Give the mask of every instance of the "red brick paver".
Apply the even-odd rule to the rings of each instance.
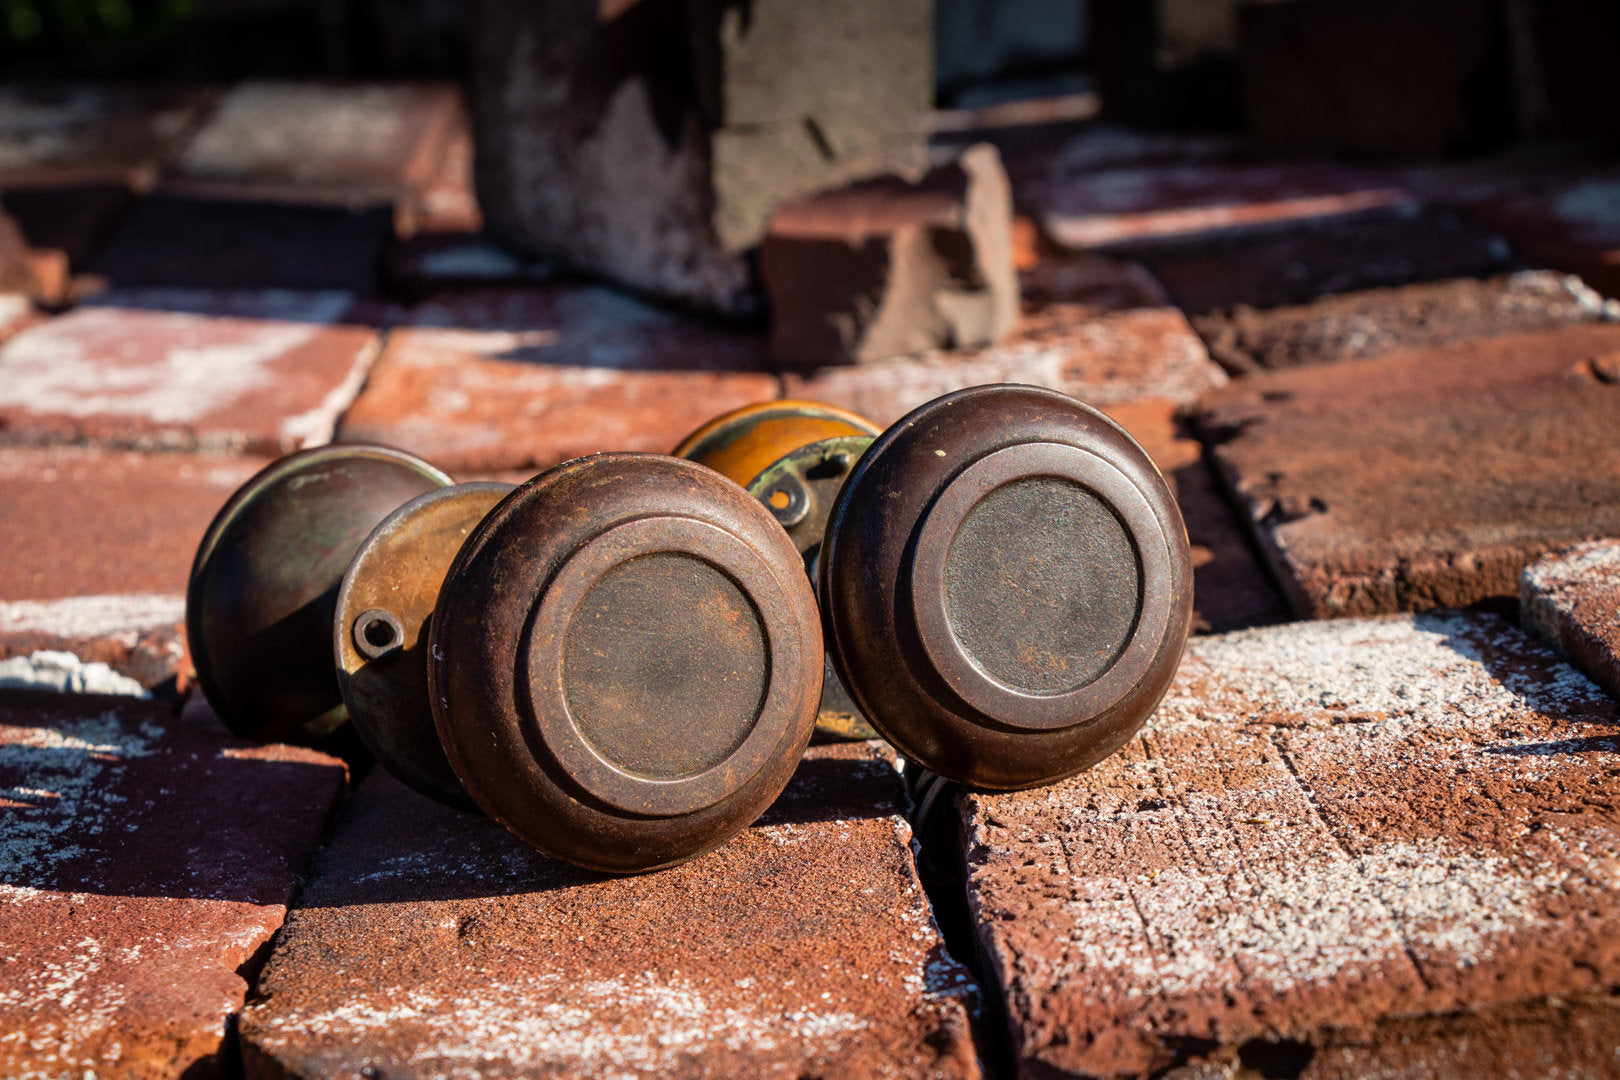
[[[1303,303],[1341,293],[1459,277],[1501,274],[1522,267],[1509,242],[1476,222],[1448,211],[1421,211],[1414,205],[1405,204],[1391,208],[1306,220],[1286,228],[1247,230],[1120,246],[1115,250],[1141,260],[1160,278],[1176,303],[1189,312],[1205,312],[1234,305],[1261,307]]]
[[[311,876],[257,988],[264,999],[245,1010],[240,1028],[249,1076],[376,1075],[392,1077],[713,1076],[977,1077],[981,1073],[969,1030],[975,992],[964,971],[946,956],[917,879],[891,767],[867,747],[813,748],[784,796],[759,824],[699,861],[656,874],[614,879],[573,869],[531,853],[493,823],[432,805],[378,770],[360,787]]]
[[[73,597],[182,596],[193,555],[210,520],[232,492],[267,463],[266,459],[138,453],[74,447],[11,448],[0,454],[0,552],[0,601],[47,601]],[[66,625],[60,613],[48,616],[52,625]]]
[[[339,425],[340,439],[385,442],[411,450],[450,470],[485,471],[544,467],[581,454],[607,450],[667,451],[701,422],[732,408],[778,396],[778,379],[764,371],[764,338],[653,308],[606,289],[560,285],[544,289],[476,292],[445,296],[415,308],[392,333],[365,389]]]
[[[16,335],[0,347],[0,440],[13,443],[93,442],[111,445],[277,453],[329,441],[337,417],[355,395],[376,352],[376,334],[357,322],[354,297],[339,292],[301,293],[281,290],[223,293],[183,290],[133,290],[111,294]]]
[[[1041,217],[1056,240],[1077,247],[1097,247],[1150,238],[1180,237],[1244,227],[1287,224],[1411,203],[1411,193],[1383,177],[1345,166],[1309,163],[1242,164],[1219,162],[1139,165],[1091,170],[1083,168],[1018,182],[1015,164],[1008,164],[1015,177],[1015,194]]]
[[[1620,174],[1596,172],[1530,186],[1529,190],[1478,204],[1473,209],[1481,218],[1502,231],[1529,254],[1550,264],[1579,274],[1607,296],[1620,298]]]
[[[412,198],[402,207],[400,219],[402,235],[427,234],[474,234],[483,229],[484,221],[474,185],[474,140],[469,117],[458,110],[445,133],[442,152],[436,166],[421,180],[413,184]]]
[[[1199,420],[1227,482],[1248,509],[1260,542],[1297,610],[1312,618],[1465,605],[1484,598],[1517,596],[1519,570],[1537,554],[1583,539],[1620,534],[1620,442],[1614,437],[1620,410],[1620,381],[1612,374],[1620,348],[1620,325],[1598,324],[1407,351],[1353,364],[1333,364],[1251,376],[1212,394],[1200,406]]]
[[[1620,701],[1620,541],[1610,540],[1576,547],[1570,551],[1545,557],[1525,568],[1521,584],[1521,617],[1527,629],[1569,656],[1574,664]]]
[[[1620,1022],[1610,996],[1620,984],[1620,745],[1615,702],[1510,625],[1491,617],[1443,614],[1291,625],[1193,641],[1173,689],[1143,734],[1093,770],[1047,790],[966,797],[970,900],[988,970],[1003,990],[1022,1076],[1142,1077],[1184,1063],[1192,1075],[1431,1076],[1612,1076]]]
[[[302,868],[345,784],[343,764],[306,749],[251,745],[228,738],[222,727],[177,720],[165,709],[126,698],[5,691],[0,694],[0,1026],[0,1073],[9,1076],[112,1076],[144,1078],[226,1074],[227,1019],[242,1006],[258,953],[280,924]]]
[[[459,93],[451,86],[396,84],[353,85],[286,82],[247,82],[225,92],[168,173],[164,184],[169,190],[224,198],[361,205],[392,202],[436,176],[462,110]]]
[[[1620,298],[1620,175],[1611,162],[1579,165],[1523,154],[1514,156],[1409,168],[1401,173],[1402,181],[1435,202],[1465,209],[1518,245],[1525,253],[1544,264],[1578,274],[1605,295]]]
[[[1083,304],[1053,304],[1029,315],[1003,344],[964,352],[943,352],[846,368],[825,368],[806,375],[789,374],[785,378],[788,396],[824,401],[850,408],[880,424],[889,424],[930,399],[967,386],[1001,382],[1027,383],[1055,388],[1096,406],[1155,397],[1185,404],[1226,379],[1180,312],[1169,308],[1147,308],[1102,314]]]
[[[1576,277],[1552,271],[1526,271],[1483,281],[1468,278],[1356,292],[1299,305],[1261,310],[1246,305],[1192,319],[1214,358],[1233,374],[1349,359],[1364,359],[1400,350],[1441,345],[1464,340],[1551,329],[1608,318],[1620,320],[1620,303],[1605,300]]]
[[[80,663],[99,663],[150,688],[182,674],[184,659],[184,595],[142,594],[119,594],[44,600],[0,601],[0,659],[32,656],[38,652],[69,653]]]
[[[34,307],[27,296],[17,293],[0,293],[0,343],[17,332],[41,320],[42,316]]]

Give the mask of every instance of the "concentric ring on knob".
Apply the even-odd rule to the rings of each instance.
[[[786,785],[810,737],[822,678],[821,632],[814,596],[795,548],[762,505],[716,473],[689,462],[648,454],[604,454],[563,464],[517,489],[497,506],[463,546],[445,581],[430,634],[429,680],[435,723],[449,761],[464,786],[484,810],[531,846],[579,865],[623,873],[671,865],[716,846],[754,820]]]
[[[1111,420],[1065,395],[1035,387],[996,385],[960,391],[923,405],[893,426],[862,457],[833,507],[820,562],[829,652],[852,697],[877,729],[907,756],[940,775],[981,787],[1009,789],[1040,785],[1075,773],[1117,749],[1143,722],[1168,688],[1191,625],[1191,569],[1186,534],[1172,492],[1142,448]]]
[[[1151,505],[1126,475],[1096,454],[1066,444],[1038,443],[1003,448],[980,458],[957,475],[923,515],[909,577],[913,616],[926,654],[956,696],[988,720],[1018,731],[1069,727],[1105,710],[1146,674],[1169,627],[1174,600],[1165,589],[1142,589],[1142,579],[1162,575],[1170,557],[1168,541]],[[1087,562],[1103,564],[1100,574]]]

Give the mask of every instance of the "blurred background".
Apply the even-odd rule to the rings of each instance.
[[[935,103],[946,109],[1062,93],[1096,92],[1106,115],[1134,123],[1211,125],[1250,131],[1267,142],[1374,154],[1478,151],[1523,137],[1613,136],[1620,93],[1611,74],[1620,42],[1620,9],[1600,0],[939,0],[932,7]],[[219,82],[250,78],[461,79],[466,75],[476,4],[457,0],[0,0],[0,64],[8,78],[84,78]],[[602,8],[635,8],[635,2],[604,0]]]

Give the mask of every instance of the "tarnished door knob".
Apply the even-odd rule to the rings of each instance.
[[[330,638],[340,687],[351,723],[378,761],[395,776],[419,792],[461,809],[476,810],[476,804],[456,777],[442,749],[429,704],[427,680],[427,630],[447,572],[459,548],[484,517],[515,485],[480,481],[439,488],[410,500],[379,523],[358,549],[340,586]]]
[[[454,558],[430,622],[428,680],[435,727],[455,775],[480,807],[532,847],[579,865],[618,873],[674,865],[719,845],[757,818],[786,786],[812,733],[823,668],[822,634],[815,598],[796,550],[764,506],[712,471],[675,458],[629,453],[597,455],[562,464],[515,489],[486,516]]]
[[[234,493],[209,526],[193,562],[186,597],[186,630],[192,660],[209,701],[231,731],[253,739],[309,743],[333,732],[346,718],[331,649],[332,622],[339,584],[353,556],[375,525],[404,502],[452,482],[444,473],[408,453],[380,446],[331,445],[289,455],[266,467]]]
[[[903,754],[942,776],[988,789],[1024,789],[1070,776],[1115,751],[1138,729],[1169,687],[1190,630],[1192,592],[1188,539],[1173,493],[1140,445],[1104,415],[1064,395],[1036,387],[1001,385],[967,389],[930,402],[898,421],[869,448],[845,482],[831,511],[820,561],[820,592],[832,659],[861,710]]]

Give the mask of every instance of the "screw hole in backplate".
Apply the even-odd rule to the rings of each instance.
[[[357,616],[353,625],[353,636],[356,647],[361,654],[369,659],[378,659],[398,649],[403,645],[404,631],[399,619],[391,613],[381,609],[370,609]]]

